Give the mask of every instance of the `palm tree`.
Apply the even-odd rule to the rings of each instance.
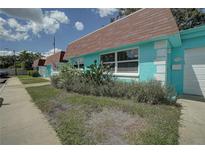
[[[43,56],[39,53],[37,53],[29,52],[25,50],[21,52],[20,53],[18,59],[18,60],[20,63],[22,68],[28,70],[32,69],[32,65],[34,61],[35,60]]]

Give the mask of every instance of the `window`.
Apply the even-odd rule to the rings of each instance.
[[[111,72],[115,72],[115,63],[104,63],[103,65],[110,69]]]
[[[118,63],[118,65],[117,72],[124,73],[122,72],[127,73],[137,73],[138,67],[138,62],[125,62],[121,63]]]
[[[82,69],[84,69],[84,64],[82,63],[83,64],[79,64],[79,68]]]
[[[115,53],[111,53],[109,54],[101,55],[101,60],[103,63],[108,62],[115,62]]]
[[[131,50],[119,52],[117,53],[118,61],[131,60],[137,60],[138,58],[138,50],[136,49],[131,49]]]
[[[109,67],[111,72],[115,72],[115,53],[108,53],[110,54],[101,55],[101,58],[100,56],[102,64],[105,66]]]
[[[74,58],[73,66],[76,68],[80,69],[84,69],[84,62],[82,58],[76,58],[75,60]]]
[[[138,71],[138,50],[136,49],[132,49],[130,50],[119,52],[117,54],[117,72],[124,73],[122,72],[127,73],[137,73]]]
[[[112,53],[101,55],[101,61],[103,65],[109,65],[111,69],[112,72],[119,73],[138,73],[138,54],[138,49],[131,49],[129,50],[128,50]]]
[[[73,68],[78,68],[78,64],[76,60],[73,65],[75,67]]]

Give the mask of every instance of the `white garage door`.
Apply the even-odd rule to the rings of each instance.
[[[185,57],[184,74],[184,93],[187,94],[201,95],[205,96],[205,47],[203,48],[199,48],[189,49],[185,51]]]

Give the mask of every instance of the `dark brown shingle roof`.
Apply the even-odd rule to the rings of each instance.
[[[32,67],[44,66],[45,63],[45,59],[38,59],[34,61]]]
[[[66,50],[65,58],[72,56],[76,56],[86,54],[105,49],[117,47],[123,45],[144,41],[159,36],[173,34],[178,32],[178,28],[170,9],[156,8],[152,9],[148,8],[146,9],[142,9],[128,16],[121,19],[102,28],[79,39],[69,44]]]
[[[56,63],[64,61],[63,60],[63,56],[64,58],[65,52],[63,51],[59,52],[58,52],[52,55],[47,57],[45,63],[45,65],[50,65],[48,64],[52,65],[56,64]]]

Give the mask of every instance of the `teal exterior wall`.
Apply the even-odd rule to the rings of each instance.
[[[155,59],[156,55],[156,52],[154,48],[154,42],[150,43],[149,43],[142,45],[140,45],[139,48],[140,53],[139,56],[140,56],[139,63],[139,69],[140,67],[139,73],[139,77],[140,81],[145,81],[149,80],[154,79],[154,75],[156,72],[156,66],[154,64]]]
[[[41,77],[50,77],[52,74],[52,69],[51,65],[47,65],[45,66],[39,66],[38,69],[39,73]]]
[[[167,49],[166,70],[166,84],[173,86],[178,94],[183,94],[184,64],[184,56],[186,49],[195,48],[205,47],[205,26],[199,27],[181,31],[179,33],[168,36],[163,36],[142,42],[117,47],[117,48],[108,49],[101,51],[97,51],[93,53],[79,56],[78,58],[83,58],[85,68],[94,63],[95,59],[99,65],[100,61],[100,55],[103,54],[120,51],[132,48],[139,48],[139,76],[135,77],[123,76],[117,76],[118,80],[129,81],[134,81],[132,80],[141,81],[145,81],[155,79],[155,75],[157,71],[156,64],[155,66],[157,48],[155,50],[155,41],[166,40],[170,43],[169,44],[166,49]],[[173,65],[180,65],[182,69],[173,69]],[[71,64],[76,57],[74,57],[69,59]]]
[[[184,49],[197,48],[204,47],[205,45],[205,36],[201,36],[199,37],[191,38],[187,39],[183,39],[182,42],[182,48]]]
[[[97,63],[98,64],[100,64],[100,58],[99,53],[93,53],[95,54],[91,54],[82,56],[83,60],[84,58],[84,63],[85,67],[87,67],[91,65],[92,63],[93,65],[95,60]]]
[[[183,92],[183,74],[184,58],[184,51],[182,47],[177,47],[179,48],[172,48],[171,51],[171,62],[168,67],[169,67],[169,83],[174,87],[178,94],[182,94]],[[172,65],[178,65],[178,64],[182,66],[182,69],[180,70],[174,70],[172,69]],[[181,59],[179,60],[174,60],[176,59]]]
[[[121,51],[132,48],[138,48],[139,54],[139,76],[133,77],[116,75],[115,77],[119,80],[122,81],[130,82],[128,81],[144,81],[154,79],[154,75],[156,72],[156,67],[154,64],[154,63],[156,52],[154,48],[154,42],[152,42],[150,43],[129,45],[117,48],[110,49],[102,51],[96,52],[90,54],[78,56],[77,58],[82,58],[84,62],[85,69],[87,69],[87,67],[94,63],[95,59],[97,62],[97,64],[100,64],[100,55],[108,53]],[[72,57],[74,58],[70,58],[69,61],[70,63],[74,63],[76,57]]]
[[[171,69],[172,63],[172,52],[171,54],[172,50],[170,46],[168,49],[167,58],[167,66],[166,70],[167,76],[166,81],[168,85],[172,83],[171,81],[172,79],[171,75],[172,71],[172,67]]]
[[[46,66],[47,72],[46,77],[50,77],[52,75],[52,71],[53,71],[52,69],[52,65],[48,65]]]
[[[38,69],[39,73],[41,77],[48,77],[48,73],[47,68],[46,66],[39,66]]]
[[[186,50],[187,49],[196,48],[205,47],[205,26],[200,26],[202,27],[198,27],[186,30],[180,32],[181,40],[181,45],[180,47],[172,48],[171,51],[171,62],[169,66],[170,70],[169,71],[170,84],[175,87],[175,88],[178,93],[179,94],[183,94],[183,88],[184,70],[184,57]],[[182,70],[174,70],[172,69],[172,65],[179,65],[177,64],[181,65]]]

